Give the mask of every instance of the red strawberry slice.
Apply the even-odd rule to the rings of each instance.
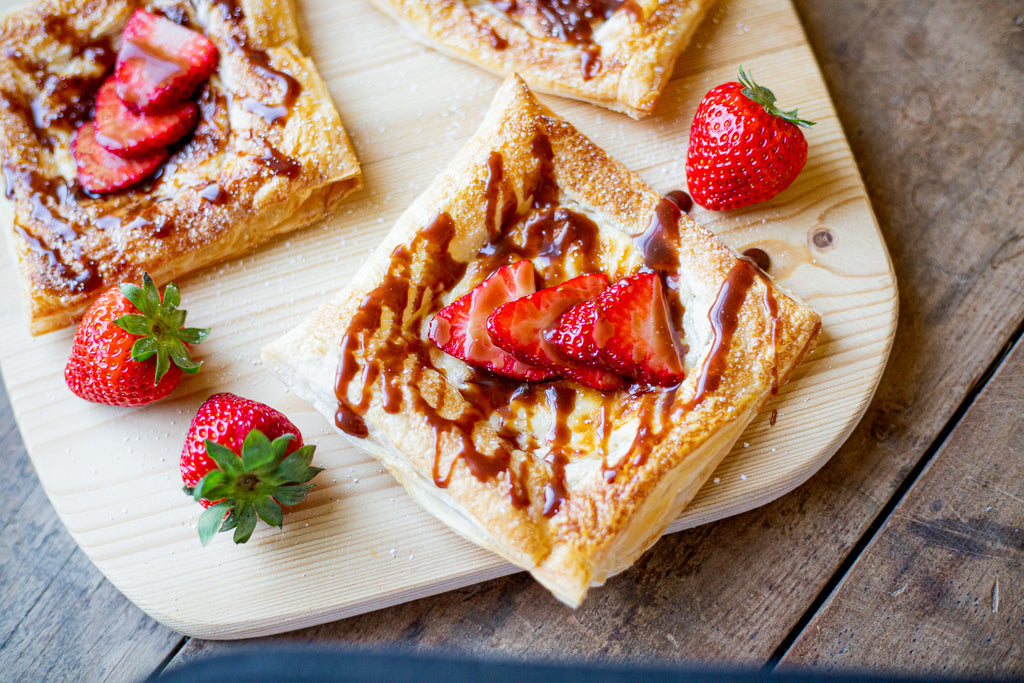
[[[610,390],[622,385],[622,377],[616,373],[583,364],[569,357],[552,344],[544,335],[544,331],[554,327],[560,317],[571,308],[596,296],[609,285],[609,279],[602,272],[578,276],[556,286],[546,288],[501,305],[487,318],[487,328],[495,344],[522,361],[550,369],[585,386],[601,390]]]
[[[168,152],[162,148],[135,158],[124,158],[106,150],[97,142],[94,122],[89,122],[79,128],[72,144],[72,152],[76,165],[78,179],[83,188],[95,194],[106,194],[134,186],[154,173],[168,157]]]
[[[114,71],[118,96],[129,107],[138,111],[153,112],[189,98],[200,84],[215,71],[219,56],[214,44],[201,34],[179,25],[168,19],[139,9],[133,13],[122,35],[123,40]]]
[[[641,272],[620,280],[599,294],[596,298],[578,305],[566,312],[548,338],[564,353],[582,362],[610,369],[654,385],[670,386],[683,380],[684,370],[660,276],[652,272]]]
[[[144,156],[154,150],[170,146],[193,129],[198,115],[198,107],[193,101],[187,101],[175,104],[157,114],[134,113],[117,97],[115,80],[110,79],[98,90],[95,106],[96,141],[107,150],[123,157]]]
[[[535,291],[534,271],[531,262],[524,260],[500,268],[470,292],[439,311],[431,321],[427,336],[443,351],[472,364],[484,367],[498,374],[517,379],[532,381],[547,379],[555,375],[552,371],[521,361],[494,344],[487,330],[487,317],[500,305]]]

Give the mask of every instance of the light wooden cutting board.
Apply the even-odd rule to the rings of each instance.
[[[151,616],[180,632],[206,638],[234,638],[273,633],[329,621],[513,572],[516,568],[459,538],[417,507],[383,468],[344,441],[322,417],[287,391],[259,362],[260,347],[284,333],[347,281],[400,213],[447,163],[481,120],[500,79],[423,47],[404,36],[390,20],[359,0],[299,0],[308,48],[330,89],[362,163],[366,188],[352,196],[335,216],[245,256],[179,281],[192,325],[213,326],[212,338],[199,349],[205,368],[162,403],[142,409],[111,408],[81,401],[68,392],[61,377],[73,330],[31,338],[22,317],[13,262],[0,259],[0,324],[5,331],[0,364],[27,450],[54,507],[83,551],[120,590]],[[693,216],[739,250],[756,245],[770,253],[776,277],[823,314],[823,332],[818,349],[748,429],[719,470],[670,530],[684,529],[754,508],[798,486],[830,457],[860,418],[878,383],[895,332],[897,297],[891,264],[850,150],[799,22],[788,0],[720,0],[681,59],[653,117],[640,122],[585,104],[547,96],[543,100],[662,193],[685,186],[685,154],[689,123],[699,100],[712,86],[735,78],[740,63],[777,94],[781,105],[819,123],[809,133],[809,162],[796,182],[776,199],[748,210],[720,214],[697,209]],[[201,548],[194,525],[202,509],[181,492],[177,463],[185,430],[203,399],[218,391],[229,391],[271,404],[286,413],[318,448],[315,463],[326,468],[306,502],[286,514],[284,530],[260,526],[248,544],[235,547],[227,533]]]

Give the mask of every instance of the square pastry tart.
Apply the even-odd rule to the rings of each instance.
[[[685,49],[713,0],[370,0],[409,29],[414,36],[434,48],[503,76],[518,73],[532,89],[588,101],[639,118],[651,113],[680,53]]]
[[[361,184],[359,166],[334,105],[312,61],[297,48],[298,31],[289,2],[274,0],[108,0],[46,0],[3,17],[0,26],[0,165],[6,191],[0,201],[6,221],[4,228],[21,274],[27,319],[34,335],[66,326],[107,286],[122,281],[138,281],[146,271],[159,283],[242,253],[283,232],[294,230],[322,217]],[[121,61],[130,62],[135,74],[176,84],[190,66],[187,56],[171,53],[163,42],[182,37],[206,45],[210,74],[159,115],[193,123],[182,138],[126,161],[99,148],[101,116],[132,101],[122,93]],[[147,163],[145,180],[97,194],[83,178],[81,154],[101,161],[99,175],[132,171]],[[115,126],[139,113],[119,108]]]
[[[590,586],[631,565],[681,512],[755,415],[815,344],[820,316],[780,288],[751,262],[735,253],[535,99],[524,82],[513,76],[502,85],[480,129],[433,184],[411,205],[351,283],[293,331],[264,349],[263,357],[291,388],[388,467],[414,498],[458,533],[525,569],[565,603],[578,606]],[[509,342],[512,349],[557,347],[552,365],[539,353],[520,358],[494,351]],[[575,362],[569,356],[590,342],[597,363]]]

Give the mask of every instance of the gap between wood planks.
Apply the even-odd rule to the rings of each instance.
[[[146,681],[153,681],[159,677],[165,670],[171,662],[185,646],[191,638],[187,636],[182,636],[178,642],[168,653],[160,663],[151,673]]]
[[[764,670],[774,670],[782,659],[837,589],[865,550],[882,532],[894,512],[948,439],[977,398],[1017,343],[1024,337],[1024,320],[1022,320],[994,359],[974,383],[929,447],[896,489],[865,531],[853,545],[845,558],[809,606],[783,639],[764,665]]]

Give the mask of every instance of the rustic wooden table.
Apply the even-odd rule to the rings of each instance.
[[[724,663],[784,669],[820,668],[991,676],[1024,676],[1024,369],[1024,225],[1024,122],[1024,2],[1011,0],[859,3],[795,0],[862,173],[895,265],[900,287],[901,320],[889,365],[871,406],[850,439],[824,468],[803,486],[764,508],[664,538],[631,569],[594,593],[580,610],[568,611],[522,574],[298,632],[262,639],[257,644],[388,644],[414,650],[533,659]],[[24,450],[6,395],[0,391],[0,580],[4,594],[0,623],[0,680],[132,680],[258,641],[218,642],[186,638],[152,621],[111,586],[76,547],[45,497]]]

